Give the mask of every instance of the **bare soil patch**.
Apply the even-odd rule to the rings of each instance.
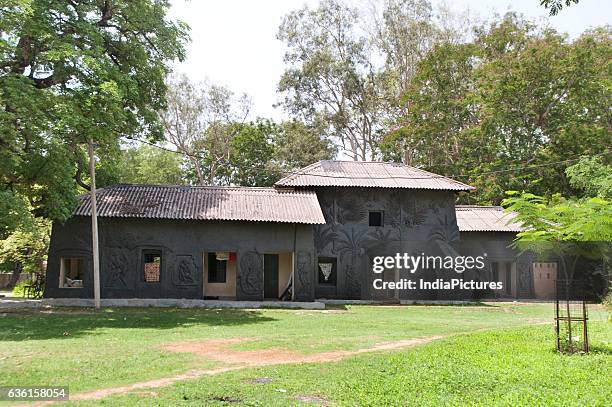
[[[238,365],[248,367],[278,364],[323,362],[336,361],[352,355],[379,351],[399,349],[418,345],[442,338],[442,335],[429,337],[379,343],[372,347],[354,350],[339,350],[306,355],[286,348],[275,348],[251,350],[236,350],[227,348],[231,345],[254,340],[250,338],[219,339],[195,342],[180,342],[163,345],[162,349],[173,352],[188,352],[232,366]]]
[[[307,363],[337,361],[348,356],[372,352],[406,348],[426,343],[443,338],[443,336],[432,336],[430,337],[420,338],[380,343],[370,348],[366,348],[349,351],[341,350],[308,355],[281,348],[274,348],[258,350],[236,350],[227,348],[232,345],[254,340],[253,338],[239,338],[217,339],[195,342],[179,342],[163,345],[162,349],[172,352],[188,352],[209,358],[216,361],[223,362],[225,366],[216,368],[191,370],[185,373],[170,377],[141,382],[119,387],[103,389],[78,394],[70,395],[70,401],[95,400],[118,394],[123,394],[144,389],[153,389],[168,386],[180,381],[198,378],[204,376],[220,374],[244,368],[278,364]],[[50,404],[50,401],[33,404],[39,406]],[[302,396],[312,398],[315,396]]]

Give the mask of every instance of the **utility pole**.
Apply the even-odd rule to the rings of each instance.
[[[92,230],[93,256],[94,293],[94,302],[96,311],[100,309],[100,281],[99,258],[98,233],[97,214],[96,189],[95,172],[95,164],[93,140],[91,138],[88,144],[89,162],[89,166],[91,182],[90,198],[91,202]]]

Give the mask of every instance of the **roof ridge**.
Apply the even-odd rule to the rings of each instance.
[[[273,184],[277,186],[298,186],[302,187],[311,186],[369,187],[424,189],[463,191],[468,191],[475,188],[460,181],[415,167],[400,163],[385,161],[322,160],[295,171]],[[371,166],[363,164],[377,164]]]
[[[150,184],[128,183],[119,183],[115,184],[109,185],[102,188],[97,188],[97,192],[103,189],[106,189],[120,187],[146,187],[169,188],[180,188],[203,189],[226,189],[249,190],[263,190],[276,191],[277,189],[273,187],[264,187],[242,186],[226,186],[204,185],[189,185],[167,184]]]

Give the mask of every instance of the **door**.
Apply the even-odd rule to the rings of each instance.
[[[279,295],[278,289],[279,281],[279,258],[278,254],[264,254],[264,298],[269,299],[278,299]]]

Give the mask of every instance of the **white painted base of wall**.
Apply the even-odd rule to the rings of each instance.
[[[195,299],[101,299],[101,307],[167,307],[190,308],[229,308],[252,309],[268,308],[291,309],[309,309],[314,310],[321,309],[325,309],[325,304],[318,302],[250,301],[197,300]],[[54,307],[94,307],[94,299],[62,298],[50,298],[38,300],[28,299],[3,299],[0,299],[0,309],[5,308],[31,308]]]

